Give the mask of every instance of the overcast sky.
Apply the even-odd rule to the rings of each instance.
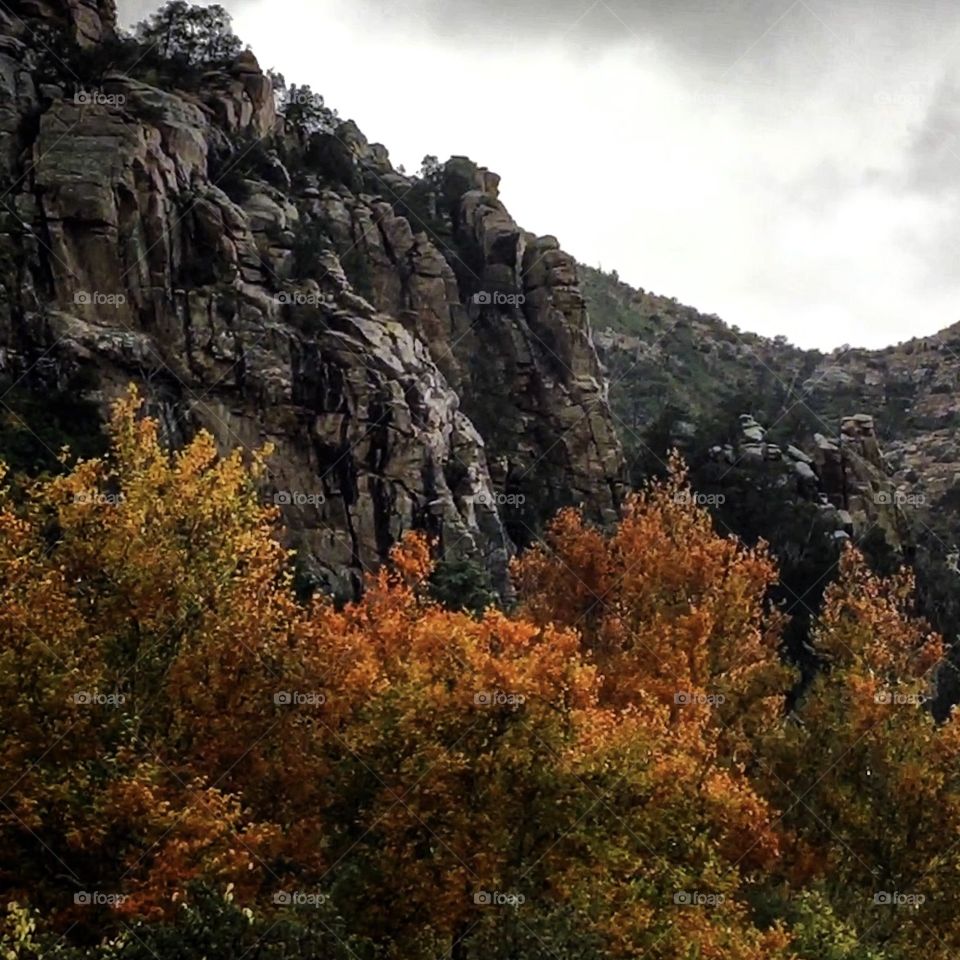
[[[466,154],[502,175],[501,196],[518,222],[531,231],[554,234],[580,261],[616,270],[631,283],[678,299],[747,329],[826,349],[844,344],[879,346],[933,332],[960,320],[960,16],[953,0],[443,0],[227,0],[237,31],[264,65],[311,86],[412,172],[425,154]],[[119,0],[127,22],[156,5],[141,0]]]

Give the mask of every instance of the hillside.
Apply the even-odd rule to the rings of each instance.
[[[314,91],[261,68],[222,8],[171,0],[129,34],[118,31],[113,0],[0,1],[0,911],[2,960],[727,960],[953,960],[960,948],[960,711],[960,450],[957,446],[960,326],[882,351],[806,351],[759,336],[575,262],[555,237],[527,233],[500,201],[500,176],[463,155],[407,173]]]
[[[790,655],[811,670],[808,630],[826,587],[836,575],[839,553],[831,537],[852,538],[882,570],[906,563],[916,575],[918,608],[951,643],[950,659],[940,674],[936,709],[942,714],[960,700],[958,626],[960,615],[960,442],[956,439],[960,417],[960,324],[879,351],[842,347],[829,354],[798,349],[782,338],[770,339],[747,333],[669,298],[634,289],[611,274],[579,266],[600,355],[608,374],[611,407],[622,438],[633,483],[662,472],[668,449],[679,446],[693,466],[695,483],[713,503],[711,510],[719,527],[751,541],[770,541],[781,566],[782,588],[778,596],[794,620]]]
[[[534,543],[559,507],[581,504],[592,519],[608,525],[616,517],[628,485],[662,473],[669,449],[679,445],[695,468],[695,481],[727,502],[715,520],[745,538],[772,540],[781,563],[805,568],[794,587],[829,582],[836,558],[807,533],[803,547],[777,531],[800,528],[811,504],[827,538],[849,536],[916,564],[934,623],[952,632],[952,566],[960,531],[952,506],[960,452],[955,442],[958,330],[880,351],[838,350],[828,355],[747,333],[687,306],[576,263],[553,238],[524,232],[499,200],[499,176],[465,157],[429,158],[414,176],[392,167],[388,152],[327,106],[320,95],[263,72],[252,53],[223,31],[214,50],[193,50],[174,72],[155,47],[118,35],[110,3],[24,5],[6,17],[0,53],[5,90],[0,177],[6,196],[0,216],[0,371],[5,389],[0,445],[14,471],[57,470],[61,445],[87,456],[103,449],[102,424],[111,402],[136,382],[174,447],[207,428],[221,448],[273,446],[262,494],[282,510],[302,590],[352,598],[408,529],[435,537],[448,579],[479,598],[513,593],[506,566],[518,549]],[[784,504],[761,522],[731,512],[734,477],[755,491],[786,482]],[[819,600],[790,605],[805,625]],[[56,57],[39,37],[58,38],[68,53]],[[761,466],[787,477],[756,480]]]
[[[580,265],[584,291],[593,321],[596,341],[609,374],[611,402],[629,444],[631,435],[636,444],[644,428],[670,407],[688,421],[700,421],[722,409],[749,414],[776,430],[778,435],[809,448],[817,431],[835,438],[843,418],[858,413],[872,416],[894,479],[902,490],[934,502],[947,492],[960,472],[960,448],[953,439],[960,420],[960,323],[947,328],[935,336],[913,339],[880,351],[843,347],[828,354],[794,347],[783,338],[769,339],[744,331],[669,298],[633,289],[613,275]]]
[[[463,157],[412,178],[393,169],[386,150],[325,106],[321,96],[263,73],[254,55],[222,30],[213,49],[188,49],[176,70],[160,53],[171,35],[193,43],[174,21],[159,25],[150,45],[117,35],[111,1],[19,4],[0,16],[0,345],[0,370],[8,397],[5,442],[28,468],[55,462],[62,441],[90,447],[111,401],[137,382],[175,445],[206,427],[222,448],[274,446],[267,495],[283,508],[304,585],[345,597],[357,594],[365,570],[376,568],[405,530],[421,529],[436,537],[450,562],[472,564],[505,596],[507,560],[561,505],[582,503],[597,520],[613,520],[622,494],[622,457],[573,261],[553,239],[523,232],[498,199],[498,177]],[[51,397],[77,410],[73,422],[54,415]],[[201,12],[197,30],[222,28]]]

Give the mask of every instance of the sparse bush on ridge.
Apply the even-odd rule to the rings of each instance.
[[[243,48],[241,41],[233,32],[231,15],[220,5],[194,5],[181,0],[170,0],[163,7],[137,26],[135,35],[140,44],[152,50],[158,58],[180,68],[194,69],[203,68],[208,69],[225,66],[234,60]]]

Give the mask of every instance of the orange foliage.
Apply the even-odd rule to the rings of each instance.
[[[924,713],[893,713],[877,694],[923,692],[941,646],[903,612],[910,581],[878,582],[851,553],[821,615],[815,641],[832,666],[801,704],[804,725],[782,726],[786,693],[793,679],[777,657],[782,620],[764,599],[777,574],[768,553],[719,536],[692,498],[678,460],[669,479],[629,500],[621,523],[608,533],[592,528],[573,510],[559,514],[542,544],[515,561],[520,609],[473,618],[427,600],[431,545],[420,535],[408,535],[354,603],[296,602],[274,511],[255,492],[265,457],[221,456],[207,434],[170,456],[132,393],[115,408],[111,453],[0,499],[0,880],[8,896],[46,908],[62,928],[109,932],[120,918],[169,919],[199,881],[269,913],[282,890],[328,890],[345,925],[390,957],[451,955],[469,934],[477,952],[510,930],[541,945],[547,929],[568,931],[556,955],[579,951],[629,957],[763,960],[791,956],[790,936],[782,925],[756,923],[750,894],[771,878],[786,884],[831,876],[862,890],[861,863],[906,856],[907,847],[934,856],[937,812],[953,824],[960,808],[955,780],[960,739],[952,722],[938,733]],[[70,897],[77,885],[123,895],[116,913],[85,914]],[[844,781],[812,777],[824,754],[848,769]],[[482,909],[493,894],[514,899],[507,916]],[[879,816],[893,839],[870,847]]]
[[[514,571],[523,601],[520,614],[538,623],[557,623],[577,630],[603,677],[602,701],[618,707],[654,702],[668,710],[679,735],[689,726],[694,737],[704,736],[737,760],[747,760],[757,732],[776,724],[791,677],[779,661],[777,649],[782,620],[766,608],[764,596],[776,579],[776,568],[764,548],[747,549],[733,538],[718,537],[706,510],[694,505],[683,467],[674,457],[670,479],[630,498],[619,526],[609,536],[587,526],[575,511],[563,511],[552,525],[544,542],[516,561]]]

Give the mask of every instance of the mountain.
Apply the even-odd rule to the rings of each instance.
[[[808,624],[836,570],[840,542],[853,538],[880,567],[908,562],[917,570],[922,610],[951,638],[955,621],[960,455],[956,440],[960,326],[877,352],[844,347],[828,354],[753,334],[575,261],[554,238],[524,232],[499,200],[499,176],[465,157],[427,158],[416,176],[392,166],[388,151],[329,109],[318,94],[265,72],[214,13],[180,14],[137,40],[119,34],[109,0],[21,0],[0,17],[0,452],[15,471],[56,470],[64,443],[81,456],[100,450],[102,422],[112,402],[135,382],[172,448],[206,428],[222,449],[272,447],[263,495],[280,506],[302,589],[351,598],[406,530],[421,529],[436,537],[452,592],[510,598],[509,559],[564,505],[581,505],[591,521],[610,524],[627,489],[662,471],[670,449],[679,446],[718,525],[749,541],[770,541],[781,568],[781,600],[796,621],[792,655],[803,661]]]
[[[497,174],[460,155],[408,174],[311,90],[261,69],[220,8],[171,0],[131,37],[118,32],[112,0],[1,0],[0,11],[0,804],[0,955],[6,960],[542,960],[546,957],[669,960],[895,960],[957,956],[960,862],[945,839],[960,830],[960,643],[960,469],[956,441],[958,328],[882,351],[806,351],[752,334],[576,262],[553,237],[526,233],[502,205]]]
[[[632,288],[613,275],[581,265],[584,289],[594,322],[596,340],[609,373],[611,401],[626,436],[637,435],[671,405],[694,420],[710,415],[726,404],[741,402],[746,412],[769,424],[787,424],[799,440],[811,446],[815,432],[836,438],[844,418],[855,414],[872,415],[891,475],[902,495],[933,503],[945,494],[960,477],[960,447],[954,438],[960,419],[960,322],[933,336],[918,338],[877,351],[844,346],[828,353],[794,347],[783,337],[772,339],[745,332],[669,298]]]
[[[369,143],[353,122],[341,121],[308,88],[285,88],[228,34],[213,32],[217,50],[183,50],[177,62],[161,56],[159,37],[150,45],[119,36],[111,0],[18,0],[0,14],[0,366],[6,417],[0,435],[12,465],[55,464],[61,442],[91,449],[109,404],[136,383],[172,446],[206,428],[223,448],[273,446],[267,494],[281,505],[304,583],[341,596],[355,595],[364,572],[377,566],[404,531],[417,527],[434,535],[450,562],[472,563],[507,595],[507,560],[560,506],[577,503],[599,522],[614,519],[623,491],[623,460],[573,258],[552,239],[522,231],[498,199],[498,176],[462,157],[415,178],[394,169],[383,146]]]
[[[780,566],[782,582],[774,594],[794,620],[788,640],[791,657],[814,673],[807,631],[839,564],[838,542],[853,539],[878,569],[887,572],[905,563],[916,575],[918,611],[950,642],[951,655],[941,671],[935,708],[941,715],[960,700],[960,649],[956,625],[960,616],[960,447],[956,436],[960,418],[960,324],[877,351],[844,346],[829,353],[798,349],[782,337],[771,339],[748,333],[669,298],[631,287],[616,275],[581,265],[584,292],[594,320],[596,341],[609,378],[611,408],[622,437],[633,482],[662,471],[669,447],[680,447],[690,464],[694,481],[719,526],[752,543],[762,538],[771,544]]]

